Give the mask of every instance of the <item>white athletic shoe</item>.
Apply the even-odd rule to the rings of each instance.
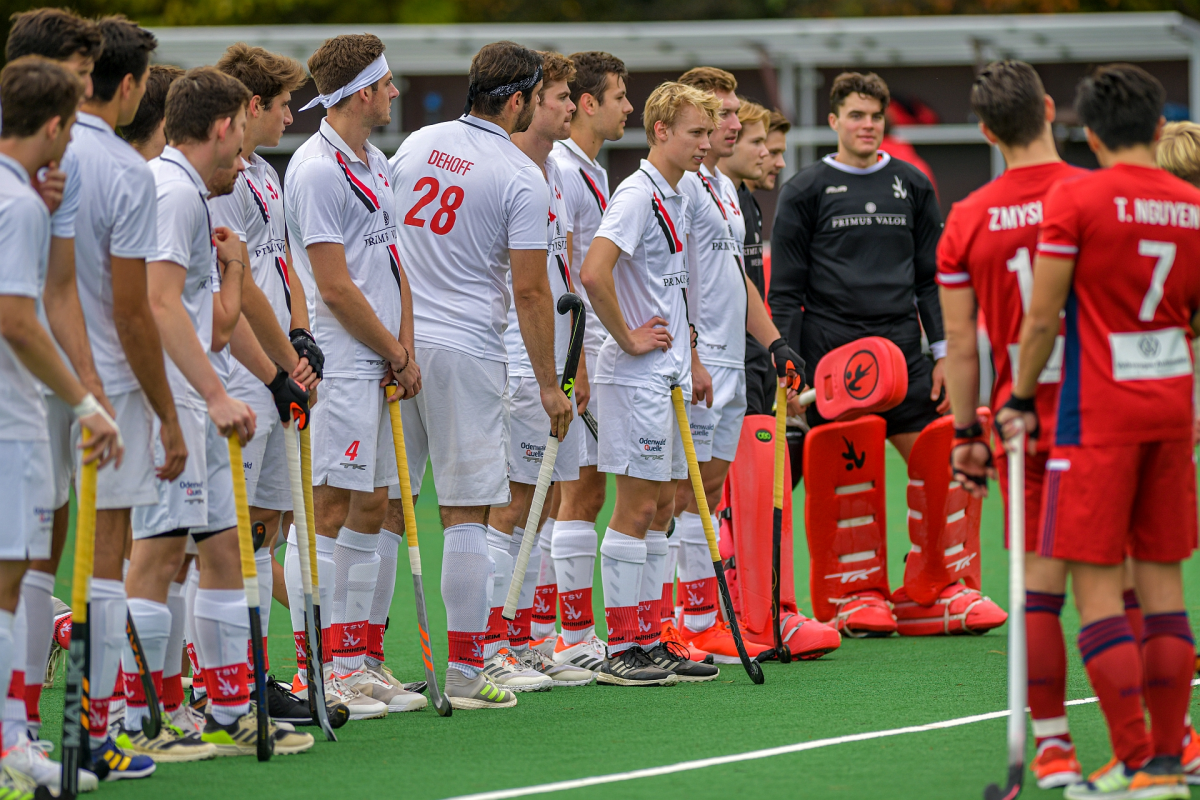
[[[554,686],[561,687],[585,686],[593,682],[596,674],[590,670],[568,664],[558,664],[552,658],[548,658],[543,651],[531,647],[521,651],[513,651],[525,668],[534,670],[551,678]]]
[[[516,692],[549,691],[553,686],[553,679],[549,676],[525,666],[516,658],[509,648],[500,648],[495,655],[485,663],[482,673],[489,681],[498,687]]]
[[[385,704],[389,713],[416,711],[424,708],[428,702],[425,697],[396,687],[381,674],[365,667],[340,678],[344,684],[371,699]]]
[[[61,788],[62,765],[49,759],[48,754],[55,747],[51,742],[44,740],[34,741],[22,736],[18,742],[6,752],[0,762],[0,766],[19,773],[25,776],[38,785],[46,788],[57,794]],[[93,772],[81,769],[79,773],[79,790],[86,792],[94,791],[98,786],[98,778]]]
[[[206,723],[204,714],[185,702],[180,705],[175,711],[165,713],[167,722],[180,730],[184,734],[194,734],[199,737],[203,733]]]
[[[360,720],[387,717],[388,707],[386,703],[380,702],[364,695],[355,689],[346,685],[333,671],[331,665],[325,665],[325,696],[327,704],[332,705],[338,703],[345,705],[349,711],[349,720]]]
[[[603,666],[607,653],[606,645],[593,631],[589,637],[578,643],[571,645],[567,645],[560,634],[555,641],[553,659],[556,663],[574,666],[596,672]]]

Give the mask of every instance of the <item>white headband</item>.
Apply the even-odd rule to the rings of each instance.
[[[363,89],[373,85],[384,77],[390,71],[385,56],[382,54],[354,78],[350,83],[328,95],[320,94],[299,110],[302,111],[310,109],[320,104],[326,108],[334,106],[343,99]]]

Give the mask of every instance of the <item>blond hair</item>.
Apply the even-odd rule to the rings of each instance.
[[[687,71],[677,80],[681,83],[708,92],[735,92],[737,88],[737,81],[734,75],[727,71],[718,68],[706,67],[696,67]]]
[[[650,146],[656,145],[655,124],[661,121],[668,130],[674,125],[685,105],[691,105],[705,115],[713,126],[717,126],[720,103],[713,94],[678,82],[665,82],[657,87],[647,99],[643,114],[643,119],[647,140]]]
[[[1156,151],[1156,159],[1158,166],[1180,178],[1196,185],[1200,185],[1200,124],[1185,121],[1169,123],[1164,127]]]
[[[739,141],[743,130],[754,124],[760,123],[764,126],[764,135],[769,128],[771,117],[771,112],[763,106],[743,98],[739,98],[741,102],[738,112],[738,119],[742,126],[742,130],[738,134]]]

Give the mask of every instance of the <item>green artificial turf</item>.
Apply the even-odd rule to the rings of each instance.
[[[260,764],[250,757],[160,767],[151,779],[102,786],[101,794],[135,800],[242,798],[293,800],[300,797],[374,797],[439,798],[620,772],[831,737],[915,725],[1000,710],[1006,706],[1006,627],[984,636],[844,640],[840,649],[818,661],[765,664],[766,684],[754,687],[739,666],[724,667],[717,682],[657,689],[563,688],[540,694],[522,694],[516,709],[456,713],[446,720],[431,710],[345,725],[336,744],[319,740],[313,751]],[[735,797],[742,793],[771,796],[938,799],[980,797],[984,784],[1005,777],[1005,719],[996,719],[955,728],[838,745],[775,757],[556,793],[567,798]],[[404,681],[422,678],[410,577],[402,556],[385,647],[389,663]],[[444,670],[444,611],[437,590],[442,552],[435,496],[428,490],[417,506],[436,664]],[[996,492],[985,503],[982,537],[983,592],[1006,607],[1007,556],[1002,547],[1001,510]],[[888,447],[889,556],[893,588],[900,585],[907,548],[904,465],[896,452]],[[1071,727],[1086,771],[1100,767],[1111,755],[1098,704],[1069,708]],[[276,676],[287,681],[295,669],[288,611],[275,604],[270,622],[270,659]],[[802,610],[809,610],[802,485],[794,497],[796,588]],[[1074,645],[1079,620],[1070,606],[1062,614],[1070,658],[1068,698],[1092,695]],[[43,695],[44,735],[58,741],[62,702],[62,679]],[[1186,565],[1189,611],[1200,614],[1196,559]],[[58,597],[69,598],[69,554],[59,574]],[[1060,797],[1062,792],[1039,792],[1027,778],[1025,797]],[[596,590],[596,618],[603,629],[602,596]],[[600,522],[601,531],[611,510],[612,489]]]

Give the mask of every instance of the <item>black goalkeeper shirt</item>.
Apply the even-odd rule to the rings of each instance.
[[[745,223],[744,256],[744,271],[765,298],[763,260],[762,215],[756,199],[744,182],[738,185],[737,194],[740,208]]]
[[[841,164],[830,155],[797,173],[781,190],[772,237],[772,265],[769,302],[775,324],[793,347],[799,351],[803,318],[809,316],[808,324],[831,325],[866,335],[887,330],[919,314],[930,343],[945,339],[936,283],[936,248],[943,224],[934,190],[926,176],[910,164],[881,153],[879,162],[865,170]]]

